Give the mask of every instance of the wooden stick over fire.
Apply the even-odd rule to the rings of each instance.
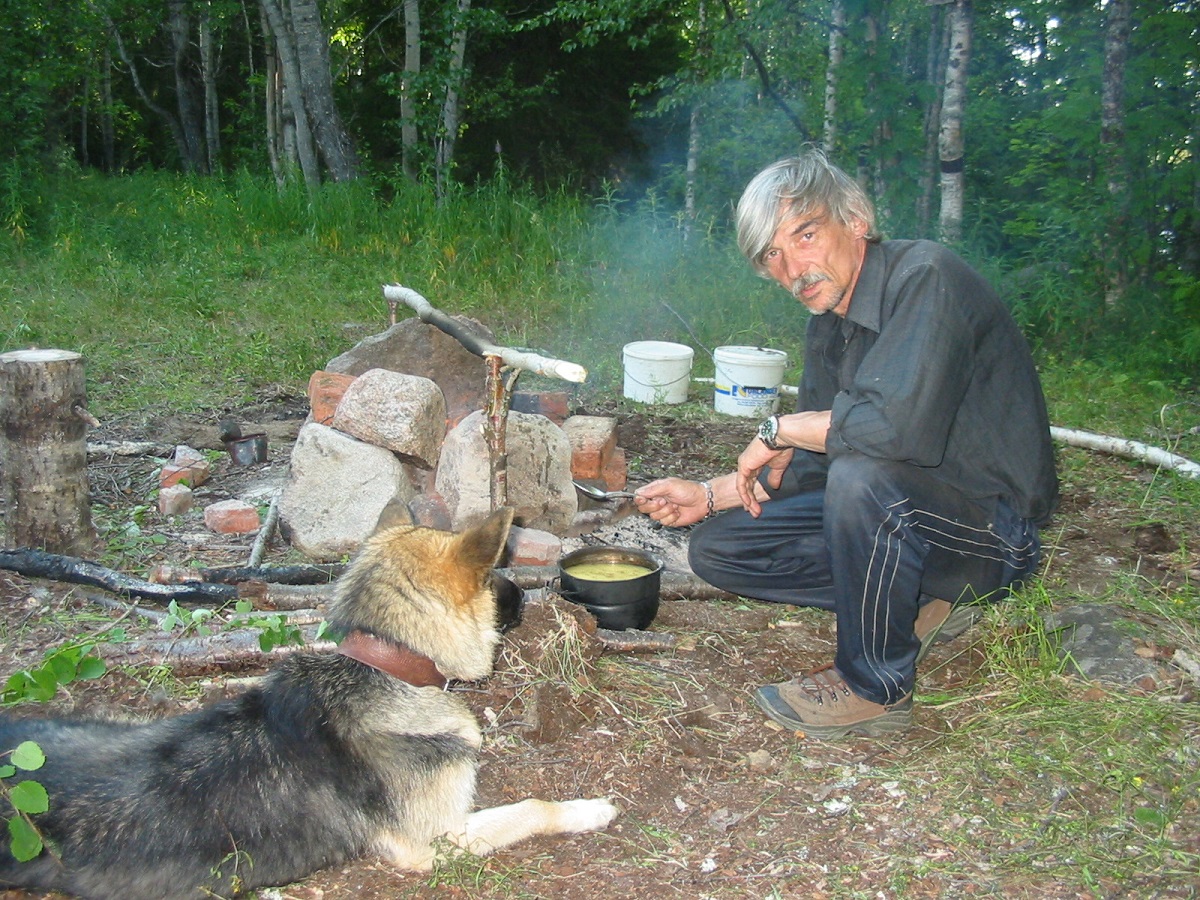
[[[587,370],[578,364],[542,356],[536,353],[498,346],[465,329],[448,315],[434,307],[416,291],[397,284],[383,285],[384,296],[389,305],[394,325],[396,304],[403,303],[415,311],[421,320],[436,327],[457,340],[469,351],[484,358],[488,365],[484,437],[488,448],[490,463],[490,499],[493,510],[507,505],[507,472],[506,423],[512,390],[521,369],[575,383],[586,381]],[[501,376],[501,365],[514,370],[507,380]]]
[[[433,325],[455,338],[470,351],[482,357],[494,355],[500,358],[504,365],[575,383],[583,383],[587,377],[587,369],[573,362],[545,357],[535,353],[495,345],[466,330],[449,316],[434,307],[416,291],[397,284],[383,285],[384,298],[390,303],[401,302],[413,309],[421,320]]]

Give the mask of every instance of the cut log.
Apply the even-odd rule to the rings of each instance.
[[[0,355],[0,459],[3,463],[3,496],[6,504],[4,548],[31,547],[54,553],[85,554],[95,549],[96,537],[90,514],[85,431],[87,423],[84,362],[79,352],[47,349],[11,351]]]
[[[1200,464],[1160,448],[1153,447],[1134,440],[1051,426],[1050,430],[1052,438],[1072,446],[1094,450],[1114,455],[1146,462],[1164,468],[1193,479],[1200,479]]]

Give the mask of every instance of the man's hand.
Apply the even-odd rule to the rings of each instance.
[[[744,508],[754,517],[758,517],[761,512],[761,505],[755,494],[755,489],[759,475],[764,468],[768,469],[767,484],[774,489],[780,488],[784,472],[792,458],[795,449],[790,447],[775,451],[771,450],[759,439],[755,437],[739,456],[735,482],[736,490]]]
[[[676,527],[683,527],[703,520],[708,512],[707,493],[702,484],[674,477],[657,480],[638,489],[635,494],[634,501],[640,511],[661,524]]]

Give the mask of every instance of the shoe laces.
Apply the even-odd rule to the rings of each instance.
[[[852,692],[838,671],[833,664],[827,664],[808,673],[798,680],[799,687],[818,704],[823,706],[826,701],[836,703],[844,697],[848,698],[853,696]]]

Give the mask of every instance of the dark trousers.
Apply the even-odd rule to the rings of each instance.
[[[836,666],[856,693],[876,703],[894,703],[912,691],[919,643],[913,631],[919,604],[935,597],[951,601],[983,599],[1018,583],[1035,570],[1041,548],[1033,521],[1022,518],[1002,502],[973,501],[914,465],[849,454],[832,460],[824,488],[772,497],[757,520],[741,509],[730,510],[697,526],[690,537],[689,558],[694,573],[715,586],[751,598],[834,610],[837,618]]]

